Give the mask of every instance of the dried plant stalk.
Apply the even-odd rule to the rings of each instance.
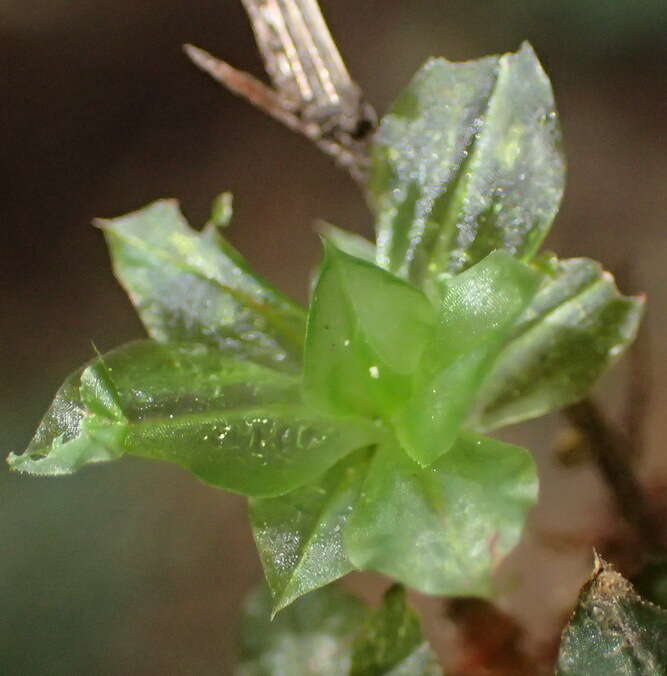
[[[271,87],[194,46],[186,45],[186,52],[195,63],[222,84],[284,124],[314,141],[322,150],[331,155],[360,182],[364,182],[367,163],[365,142],[377,123],[373,108],[363,101],[361,90],[351,78],[326,25],[316,0],[242,0],[251,22],[257,43],[272,83]]]

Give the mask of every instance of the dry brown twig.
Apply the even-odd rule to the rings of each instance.
[[[268,85],[195,46],[185,45],[185,51],[195,64],[225,86],[292,130],[306,136],[347,170],[357,182],[364,185],[368,163],[366,143],[376,124],[376,116],[372,107],[363,100],[361,90],[351,78],[325,23],[316,0],[242,0],[251,22],[257,43],[273,86]]]

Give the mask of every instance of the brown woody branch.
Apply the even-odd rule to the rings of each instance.
[[[351,79],[321,14],[317,0],[242,0],[250,19],[257,43],[272,82],[271,86],[192,45],[185,45],[185,51],[195,64],[234,93],[242,97],[290,129],[307,137],[349,172],[357,182],[364,185],[368,163],[366,143],[376,124],[375,111],[363,99],[360,88]]]
[[[634,527],[647,551],[660,551],[662,547],[656,526],[652,518],[641,486],[635,474],[630,455],[631,444],[626,435],[609,422],[595,403],[590,398],[565,408],[564,413],[569,422],[587,439],[587,445],[601,474],[611,491],[620,513],[630,525]]]

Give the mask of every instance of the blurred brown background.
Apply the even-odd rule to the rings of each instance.
[[[193,42],[258,75],[262,69],[243,10],[238,0],[0,0],[3,195],[0,205],[4,233],[0,325],[2,364],[1,453],[22,450],[63,377],[93,354],[92,342],[102,351],[143,334],[139,322],[111,274],[102,237],[88,224],[94,216],[116,216],[162,196],[178,196],[193,224],[204,221],[211,198],[224,189],[235,193],[235,216],[229,237],[260,272],[303,301],[309,270],[319,255],[311,224],[317,217],[371,235],[371,219],[354,185],[315,149],[216,86],[190,66],[180,52],[180,43]],[[655,496],[666,487],[667,328],[663,315],[667,299],[667,238],[665,232],[667,164],[667,12],[663,0],[420,0],[325,0],[321,3],[351,71],[381,112],[427,56],[440,55],[456,60],[515,49],[523,38],[532,41],[553,81],[563,124],[570,170],[566,200],[548,245],[563,255],[588,255],[605,262],[628,292],[646,291],[650,299],[643,348],[651,356],[636,367],[628,360],[607,379],[600,394],[619,416],[628,374],[635,367],[652,384],[647,439],[640,473]],[[92,674],[228,674],[231,670],[236,615],[244,593],[260,576],[241,500],[201,485],[173,467],[128,460],[54,481],[12,476],[0,465],[0,673],[14,676]],[[592,466],[563,469],[553,459],[554,435],[560,423],[556,416],[512,434],[535,449],[543,479],[542,498],[520,550],[501,572],[507,591],[498,602],[531,628],[524,641],[535,652],[549,643],[589,566],[591,545],[609,537],[611,503]],[[445,651],[448,631],[434,602],[422,601],[433,637]],[[378,583],[356,578],[354,586],[372,599]]]

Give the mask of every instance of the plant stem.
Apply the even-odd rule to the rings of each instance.
[[[648,329],[645,322],[640,327],[634,343],[629,351],[630,367],[629,381],[624,415],[626,432],[631,445],[628,450],[628,456],[632,462],[636,463],[641,457],[646,441],[646,421],[650,406],[652,391],[652,377],[650,343]]]
[[[273,86],[268,86],[250,75],[192,45],[185,45],[185,51],[195,64],[225,86],[292,130],[300,133],[310,139],[322,150],[333,157],[361,185],[365,184],[368,161],[366,144],[376,125],[376,116],[372,107],[363,100],[361,90],[351,78],[326,25],[316,0],[242,0],[251,22],[257,44]]]
[[[631,445],[625,440],[625,435],[607,421],[597,405],[590,398],[565,408],[564,413],[569,422],[583,434],[589,441],[596,465],[611,491],[621,514],[637,531],[647,549],[653,551],[663,549],[658,535],[658,531],[650,515],[641,486],[630,463],[630,457],[626,451]]]

